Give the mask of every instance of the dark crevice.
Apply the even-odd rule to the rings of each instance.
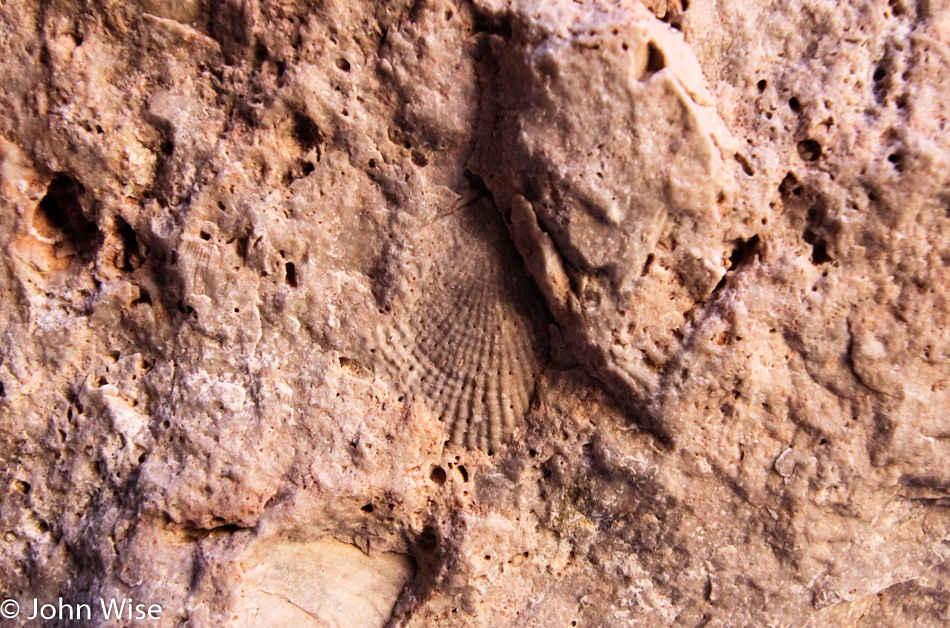
[[[293,117],[294,127],[293,131],[295,139],[302,149],[305,152],[317,147],[322,141],[322,136],[319,127],[310,117],[303,113],[299,112],[294,112]]]
[[[873,91],[875,102],[879,105],[885,104],[889,91],[891,90],[893,81],[891,77],[891,73],[893,62],[889,50],[880,61],[876,67],[872,76],[873,86]]]
[[[803,193],[803,188],[800,184],[797,178],[793,173],[789,172],[783,179],[779,186],[780,195],[786,201],[793,196],[799,196]]]
[[[800,157],[805,161],[816,161],[822,154],[822,147],[818,142],[812,139],[806,139],[799,142],[797,146],[797,151]]]
[[[806,228],[803,234],[803,240],[812,246],[812,251],[811,260],[813,264],[820,265],[831,261],[831,257],[828,255],[826,242],[821,238],[810,228]]]
[[[199,540],[207,538],[211,535],[216,533],[227,534],[233,534],[249,528],[234,524],[223,524],[213,525],[207,528],[201,528],[193,526],[182,526],[181,531],[187,535]],[[221,521],[221,519],[214,518],[213,523]]]
[[[34,227],[39,234],[57,241],[60,248],[73,250],[81,256],[86,257],[98,247],[101,241],[101,235],[95,223],[85,217],[81,203],[81,198],[85,191],[84,187],[77,181],[61,173],[56,175],[47,188],[47,192],[37,207],[33,220]]]
[[[644,265],[641,271],[641,277],[644,277],[648,275],[652,267],[653,263],[655,259],[655,255],[653,253],[649,253],[645,261]]]
[[[291,169],[286,172],[283,178],[283,182],[285,185],[289,185],[295,181],[306,177],[315,170],[315,166],[312,162],[303,160],[294,165]]]
[[[265,62],[270,56],[269,50],[265,44],[261,41],[257,41],[254,46],[254,53],[255,59],[259,64]]]
[[[737,240],[730,256],[730,264],[726,272],[711,292],[707,302],[715,301],[718,296],[726,287],[731,277],[743,267],[749,265],[759,253],[760,249],[760,240],[758,235],[754,235],[750,238],[745,240]]]
[[[285,264],[286,281],[292,288],[296,288],[298,285],[295,263],[289,262]]]
[[[803,238],[806,243],[812,246],[812,253],[811,260],[816,265],[827,263],[832,259],[828,253],[826,240],[822,234],[822,225],[824,221],[824,210],[820,205],[816,204],[809,209],[807,215],[807,225],[803,233]]]
[[[491,16],[481,12],[476,11],[473,20],[472,33],[476,35],[484,33],[498,36],[506,40],[511,39],[513,32],[511,23],[507,20],[502,20],[495,16]]]
[[[158,134],[157,143],[151,143],[150,148],[156,157],[152,175],[153,181],[152,187],[148,194],[164,207],[179,202],[183,199],[176,199],[174,194],[176,174],[175,169],[175,128],[169,120],[153,114],[146,114],[145,119],[155,130]]]
[[[647,74],[650,75],[660,71],[666,67],[666,62],[664,54],[655,43],[651,41],[648,45],[647,50],[648,55],[646,69]]]
[[[792,173],[788,173],[778,188],[786,208],[802,222],[802,239],[812,248],[811,259],[812,263],[816,265],[825,264],[832,261],[828,243],[835,233],[835,227],[828,218],[827,200],[813,189],[806,190]]]
[[[135,299],[132,303],[132,305],[142,304],[147,305],[152,303],[151,295],[146,288],[140,287],[140,293],[139,297]]]
[[[120,216],[116,216],[115,221],[118,236],[122,244],[122,250],[116,262],[116,266],[126,272],[130,272],[140,267],[144,261],[143,256],[143,252],[140,246],[135,230]]]
[[[734,272],[741,266],[750,262],[754,256],[758,254],[759,248],[759,239],[758,235],[753,235],[750,239],[737,241],[736,245],[730,257],[730,266],[727,272]]]

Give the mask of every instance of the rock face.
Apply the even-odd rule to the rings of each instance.
[[[950,120],[950,6],[942,0],[596,2],[504,0],[386,2],[14,0],[0,5],[0,432],[0,594],[21,604],[13,625],[28,625],[33,604],[92,604],[113,598],[161,605],[161,620],[130,625],[257,626],[942,626],[950,622]],[[96,611],[89,625],[114,625]]]

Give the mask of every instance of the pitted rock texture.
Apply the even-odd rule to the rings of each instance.
[[[665,366],[678,354],[695,309],[710,298],[727,271],[736,248],[754,236],[754,212],[734,198],[734,179],[741,174],[728,132],[712,106],[696,59],[684,41],[644,8],[637,4],[540,17],[513,18],[515,34],[507,44],[496,40],[497,76],[489,92],[500,94],[473,163],[503,208],[511,207],[513,226],[526,257],[557,260],[538,274],[564,327],[594,354],[588,360],[633,399],[642,401],[658,391]]]
[[[0,593],[22,605],[118,597],[162,605],[161,626],[469,626],[941,626],[950,623],[950,219],[950,7],[943,0],[546,2],[528,0],[99,2],[14,0],[0,4],[0,461]]]

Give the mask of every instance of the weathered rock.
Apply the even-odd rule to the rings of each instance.
[[[0,329],[0,525],[0,593],[21,603],[20,626],[37,603],[92,603],[115,598],[162,605],[161,625],[646,626],[689,625],[944,625],[950,621],[950,138],[950,7],[944,2],[794,0],[787,3],[480,0],[415,2],[95,2],[18,0],[0,5]]]

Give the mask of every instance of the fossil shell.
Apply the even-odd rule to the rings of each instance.
[[[446,424],[447,436],[452,442],[491,451],[508,439],[527,410],[536,380],[548,354],[547,327],[550,318],[535,285],[528,279],[522,262],[510,240],[501,218],[488,198],[481,198],[433,221],[416,240],[408,244],[401,267],[404,293],[392,299],[391,312],[377,330],[376,342],[385,372],[407,393],[424,397],[430,411]]]

